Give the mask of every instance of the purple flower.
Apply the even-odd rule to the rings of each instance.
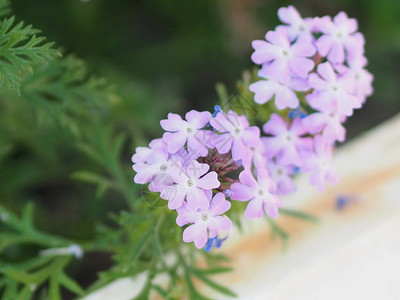
[[[367,59],[363,56],[359,56],[355,59],[349,61],[350,68],[347,69],[347,75],[352,77],[354,80],[354,94],[360,99],[362,103],[365,102],[366,97],[372,95],[373,91],[372,83],[374,78],[372,74],[368,72],[365,68],[367,64]]]
[[[313,172],[310,176],[310,183],[316,186],[319,191],[323,191],[325,187],[326,182],[329,182],[331,184],[337,183],[339,179],[338,175],[333,171],[331,167],[332,149],[332,145],[328,144],[321,135],[314,136],[314,152],[301,152],[303,163],[300,168],[302,172]]]
[[[323,139],[329,143],[333,144],[335,141],[344,142],[346,133],[346,131],[342,124],[346,120],[346,116],[342,116],[337,113],[331,113],[317,112],[307,116],[307,117],[303,119],[303,124],[309,133],[314,135],[322,132]]]
[[[176,169],[175,163],[169,160],[169,154],[164,145],[163,147],[155,148],[150,151],[146,150],[138,153],[141,155],[146,151],[148,155],[144,158],[139,159],[144,161],[143,162],[137,163],[132,166],[133,170],[137,173],[134,178],[134,181],[139,184],[144,184],[152,181],[156,175],[164,174],[168,175]]]
[[[262,138],[265,147],[265,151],[267,158],[279,157],[280,162],[285,165],[293,164],[296,165],[301,165],[301,159],[299,155],[299,151],[312,149],[312,139],[307,137],[300,137],[308,132],[304,126],[303,127],[302,119],[294,119],[290,127],[281,117],[276,114],[272,114],[269,121],[263,125],[263,129],[265,133],[272,135],[272,137],[266,137]]]
[[[269,173],[272,180],[276,183],[277,189],[276,193],[280,195],[286,195],[291,193],[296,190],[296,186],[291,176],[294,172],[294,166],[288,166],[282,165],[272,159],[267,162],[267,169]]]
[[[288,82],[292,76],[303,78],[306,78],[308,74],[314,67],[314,62],[310,59],[306,58],[312,56],[316,51],[309,38],[300,38],[292,45],[291,45],[285,30],[279,29],[279,28],[275,31],[269,31],[266,35],[266,41],[256,40],[251,43],[255,51],[252,55],[252,60],[258,64],[264,64],[264,68],[269,68],[270,74],[274,74],[281,82]]]
[[[288,25],[281,25],[277,28],[285,28],[289,37],[290,41],[293,41],[300,37],[306,36],[312,40],[313,19],[309,18],[303,19],[299,13],[296,8],[291,5],[287,7],[283,7],[279,8],[278,12],[278,16],[281,21]]]
[[[245,211],[245,217],[248,219],[258,218],[264,216],[264,212],[269,216],[275,218],[279,216],[278,208],[282,204],[280,199],[275,194],[276,187],[274,182],[270,178],[267,171],[263,170],[258,172],[257,181],[254,178],[250,170],[246,169],[239,174],[240,183],[233,183],[231,186],[232,193],[231,200],[249,201]]]
[[[319,65],[317,69],[318,74],[314,73],[310,74],[309,81],[310,86],[314,88],[314,91],[306,97],[306,98],[312,108],[329,113],[336,112],[347,116],[351,116],[355,108],[361,108],[361,100],[353,95],[354,87],[354,80],[350,75],[337,76],[332,66],[328,61]]]
[[[151,147],[137,147],[134,154],[131,159],[133,163],[143,163],[154,153],[158,151],[158,149],[165,149],[166,145],[163,140],[160,137],[159,139],[155,139],[150,142],[149,145]]]
[[[218,152],[223,154],[231,150],[232,156],[235,161],[245,158],[248,154],[249,150],[247,144],[254,144],[255,140],[259,139],[260,133],[259,128],[255,126],[249,127],[248,119],[244,116],[240,116],[233,111],[230,111],[226,114],[220,111],[210,122],[211,126],[222,134],[216,136],[212,141],[213,145],[217,148]]]
[[[244,168],[251,168],[252,164],[253,162],[253,164],[256,169],[263,168],[264,168],[266,163],[265,152],[265,148],[263,143],[260,138],[259,138],[252,141],[250,141],[248,145],[248,155],[242,159],[243,164]]]
[[[231,220],[227,217],[221,215],[230,209],[231,205],[229,201],[227,201],[222,193],[217,193],[211,200],[211,196],[208,197],[208,203],[206,207],[200,207],[193,202],[183,203],[182,207],[177,209],[178,215],[176,221],[179,226],[183,226],[190,223],[194,223],[187,227],[183,232],[183,242],[190,242],[194,241],[195,245],[198,249],[202,248],[207,242],[208,238],[215,238],[219,233],[230,230],[232,226]]]
[[[187,202],[192,204],[200,208],[204,208],[208,207],[208,203],[207,194],[211,192],[211,190],[220,186],[220,183],[217,178],[218,176],[215,171],[207,173],[209,169],[209,164],[199,164],[196,160],[192,160],[188,165],[185,170],[181,170],[171,175],[175,184],[164,187],[161,193],[161,198],[168,200],[168,207],[171,209],[176,209],[181,207],[186,197]]]
[[[168,119],[164,120],[160,122],[162,128],[167,131],[163,134],[163,139],[167,145],[167,148],[170,153],[175,153],[181,149],[187,141],[188,148],[195,149],[199,152],[199,156],[204,156],[209,152],[202,138],[201,129],[205,127],[211,118],[211,114],[208,112],[200,112],[192,110],[185,114],[185,117],[187,121],[183,120],[179,115],[171,113],[168,114]]]
[[[275,103],[276,107],[280,110],[287,108],[291,108],[293,109],[299,107],[299,101],[296,95],[295,91],[306,91],[310,88],[307,81],[303,79],[297,78],[292,78],[286,83],[282,83],[273,76],[267,65],[263,67],[259,72],[259,76],[269,79],[267,80],[262,80],[254,83],[249,86],[249,90],[255,93],[254,99],[256,103],[263,104],[269,101],[274,95]]]
[[[171,155],[171,160],[176,160],[180,162],[184,168],[185,167],[192,161],[202,156],[201,151],[202,150],[198,148],[194,148],[188,145],[187,150],[183,148],[182,148],[175,153]],[[197,132],[196,137],[197,138],[201,141],[202,141],[205,146],[209,148],[214,148],[213,144],[212,146],[212,141],[215,140],[215,139],[217,135],[213,132],[209,130],[201,130]]]
[[[318,29],[324,34],[315,42],[319,53],[323,56],[327,56],[328,60],[333,63],[343,63],[345,60],[345,49],[348,55],[362,54],[365,41],[361,33],[356,33],[358,26],[356,20],[348,18],[347,13],[341,12],[333,18],[333,22],[330,17],[326,16],[318,20],[317,25]]]

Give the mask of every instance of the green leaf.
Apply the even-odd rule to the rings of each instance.
[[[84,290],[82,289],[78,283],[64,273],[65,272],[60,272],[58,278],[60,284],[70,291],[80,296],[84,294]]]
[[[17,298],[17,292],[18,294],[17,285],[17,281],[7,278],[7,283],[5,287],[4,291],[2,294],[2,299],[7,300],[13,300]]]
[[[272,231],[272,237],[276,237],[274,236],[277,235],[283,240],[284,244],[285,248],[286,247],[286,243],[289,238],[289,237],[288,233],[287,233],[278,226],[274,220],[269,217],[266,217],[266,218],[268,222],[271,227]]]
[[[160,296],[161,296],[165,299],[172,299],[169,295],[167,291],[166,291],[158,285],[153,284],[152,287],[156,292],[160,294]]]
[[[50,277],[49,286],[49,299],[56,300],[61,300],[60,287],[57,274],[54,275]]]
[[[26,231],[32,231],[33,227],[33,222],[34,206],[32,202],[29,202],[24,206],[22,214],[21,222]]]
[[[152,279],[150,275],[149,275],[146,282],[143,287],[139,294],[132,300],[145,300],[149,299],[149,295],[152,287],[151,280]]]
[[[9,0],[0,0],[0,18],[2,18],[10,14],[11,10],[10,4]]]
[[[221,285],[218,283],[210,279],[206,276],[200,271],[195,269],[191,269],[191,273],[196,276],[196,277],[202,281],[207,285],[219,292],[225,295],[232,297],[237,297],[237,294],[232,291],[226,287]]]
[[[217,82],[216,87],[217,94],[221,104],[222,105],[228,102],[229,98],[228,93],[228,91],[226,87],[223,83],[218,83]]]
[[[44,43],[45,37],[35,36],[39,31],[30,25],[26,26],[21,22],[14,25],[15,21],[15,16],[10,17],[12,18],[4,19],[0,24],[0,82],[6,84],[8,88],[16,89],[18,92],[22,81],[26,73],[33,73],[33,65],[44,64],[61,54],[58,51],[52,48],[54,43]]]
[[[32,293],[32,292],[29,286],[25,286],[20,292],[18,296],[17,300],[27,300],[31,299]]]
[[[319,221],[319,220],[317,217],[307,213],[301,211],[289,209],[287,208],[280,208],[279,211],[281,214],[296,218],[315,223]]]
[[[218,274],[223,273],[230,272],[234,269],[233,268],[227,267],[214,267],[216,268],[200,269],[194,269],[194,270],[203,274]]]
[[[0,271],[2,273],[8,277],[13,279],[13,280],[21,282],[27,285],[36,284],[36,279],[34,276],[27,273],[23,271],[9,268],[2,268]]]
[[[111,153],[112,153],[112,157],[114,161],[118,161],[118,159],[120,156],[120,155],[122,148],[123,145],[126,140],[126,135],[123,133],[122,133],[116,137],[113,142],[113,147]]]
[[[153,234],[154,229],[154,225],[149,225],[147,229],[139,239],[134,246],[132,250],[132,251],[128,257],[127,261],[123,270],[123,272],[125,272],[129,269],[132,264],[134,264],[143,251]]]
[[[96,198],[101,198],[104,194],[104,193],[108,188],[115,189],[119,189],[118,184],[114,181],[107,178],[102,175],[94,173],[95,172],[85,171],[76,171],[78,172],[74,172],[71,176],[72,179],[79,180],[84,182],[96,184],[98,187],[97,186]]]
[[[137,224],[145,222],[151,219],[151,215],[141,214],[136,214],[124,211],[123,210],[118,218],[119,219],[118,221],[121,226],[129,225],[133,224]]]

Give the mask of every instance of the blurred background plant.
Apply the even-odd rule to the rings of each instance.
[[[155,218],[165,225],[174,221],[172,215],[160,220],[160,209],[153,212],[148,204],[137,200],[138,188],[131,180],[130,157],[136,147],[161,134],[159,122],[170,111],[181,113],[191,109],[210,110],[218,101],[215,84],[222,81],[233,94],[236,90],[236,80],[241,77],[242,71],[253,67],[250,58],[252,40],[260,38],[277,24],[276,12],[279,7],[292,4],[305,16],[333,15],[342,10],[359,20],[360,31],[367,37],[366,54],[370,61],[368,68],[375,77],[375,92],[362,110],[356,112],[347,124],[349,138],[369,129],[399,111],[400,77],[400,2],[396,0],[298,1],[259,0],[183,1],[135,1],[21,0],[12,2],[12,14],[7,1],[1,0],[0,16],[8,18],[0,23],[0,159],[1,170],[0,177],[1,220],[0,249],[2,299],[29,299],[31,294],[42,295],[42,299],[66,299],[85,293],[81,287],[93,289],[121,276],[149,270],[149,279],[159,270],[153,257],[157,257],[174,244],[162,241],[167,249],[160,249],[157,234],[158,223],[149,226]],[[76,243],[80,244],[85,252],[81,261],[69,256],[36,255],[44,249],[68,247]],[[185,273],[204,281],[210,280],[199,270],[190,268],[179,253],[181,261],[172,266],[165,266],[173,279],[178,281],[177,266],[182,266]],[[151,217],[133,215],[135,210],[148,211]],[[190,278],[185,287],[196,297]],[[21,20],[42,30],[41,32],[21,24]],[[169,292],[153,286],[164,296]],[[97,273],[106,270],[95,284]],[[142,297],[152,286],[149,280]],[[140,258],[134,269],[127,267]],[[219,291],[231,294],[212,282]],[[63,47],[61,58],[57,47]],[[214,272],[228,270],[218,267]],[[215,258],[205,254],[210,261]],[[16,14],[16,20],[8,17]],[[40,35],[48,37],[44,42]]]

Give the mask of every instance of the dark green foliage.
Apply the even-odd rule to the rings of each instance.
[[[14,16],[1,20],[0,27],[0,83],[19,91],[20,86],[23,79],[27,72],[32,73],[34,65],[43,64],[57,56],[61,56],[59,52],[52,48],[55,43],[44,43],[45,38],[36,35],[41,31],[35,29],[30,25],[26,26],[21,22],[16,23]],[[9,14],[9,4],[7,0],[0,3],[0,17]]]

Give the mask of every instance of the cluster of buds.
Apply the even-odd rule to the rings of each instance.
[[[272,99],[278,112],[270,115],[270,119],[263,125],[263,137],[258,127],[250,126],[248,118],[231,110],[225,112],[217,105],[214,114],[207,112],[189,111],[184,118],[171,112],[160,124],[165,131],[162,138],[151,141],[148,147],[138,147],[132,158],[135,183],[148,185],[148,189],[167,201],[168,208],[177,212],[176,224],[185,228],[183,232],[183,242],[194,242],[197,248],[219,247],[232,227],[232,223],[228,216],[232,200],[247,202],[244,214],[247,219],[269,216],[275,218],[282,203],[279,197],[295,191],[293,176],[299,172],[311,172],[310,181],[322,191],[326,182],[334,183],[339,179],[330,166],[333,147],[336,141],[344,142],[345,130],[342,124],[352,114],[354,109],[361,107],[366,97],[372,93],[372,76],[365,70],[364,43],[363,36],[357,32],[357,22],[341,12],[333,20],[329,17],[302,19],[293,6],[279,9],[278,15],[285,24],[266,34],[266,41],[254,41],[253,61],[262,66],[259,72],[260,81],[254,83],[248,88],[255,93],[254,101],[263,106]]]

